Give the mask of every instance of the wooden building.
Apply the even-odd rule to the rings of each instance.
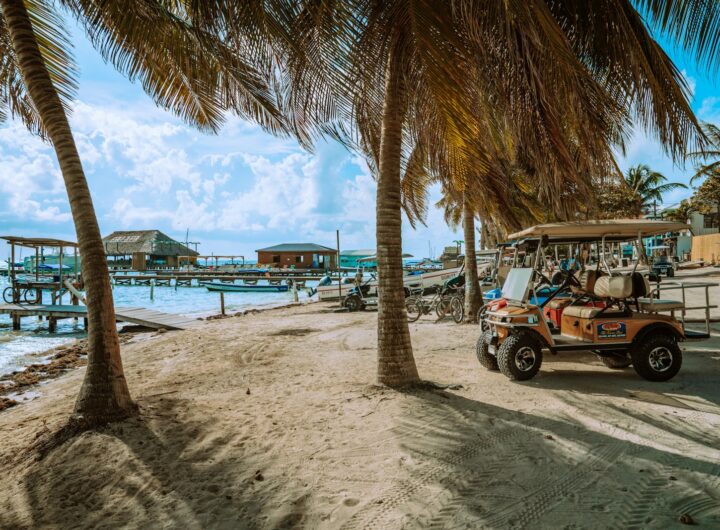
[[[283,268],[293,267],[301,269],[318,269],[333,270],[337,268],[337,250],[335,249],[312,243],[287,243],[256,250],[258,257],[257,261],[259,265],[265,265]]]
[[[158,230],[143,230],[141,231],[116,231],[103,239],[105,250],[108,257],[108,264],[110,268],[127,268],[140,271],[158,268],[177,268],[179,264],[179,256],[197,257],[198,253],[171,238]]]

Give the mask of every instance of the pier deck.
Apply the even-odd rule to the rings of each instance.
[[[171,314],[140,307],[119,307],[115,309],[117,321],[135,324],[157,329],[163,328],[171,330],[177,330],[190,329],[202,325],[203,321],[176,314]],[[87,311],[85,306],[75,305],[36,305],[0,304],[0,314],[10,314],[17,317],[40,316],[55,320],[65,318],[87,318]]]

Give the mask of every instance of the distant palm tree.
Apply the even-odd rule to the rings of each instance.
[[[692,214],[698,211],[697,206],[690,200],[687,199],[680,202],[678,206],[665,212],[664,215],[667,219],[683,223],[689,223],[692,217]]]
[[[88,335],[88,368],[75,405],[75,413],[88,425],[119,419],[135,413],[136,408],[131,398],[122,367],[113,300],[104,248],[91,195],[67,115],[76,87],[76,72],[63,19],[55,9],[55,3],[44,0],[0,0],[0,107],[6,107],[33,131],[46,137],[54,147],[66,189],[82,258],[82,275],[87,293]],[[171,12],[168,7],[171,3],[149,0],[142,3],[98,0],[63,0],[60,4],[69,9],[85,28],[91,41],[105,58],[131,79],[139,79],[143,87],[160,106],[172,110],[189,122],[209,131],[217,130],[222,121],[228,101],[234,101],[242,116],[251,118],[275,133],[284,127],[267,84],[245,59],[233,54],[217,39],[195,28],[182,18],[185,9],[176,5],[177,12]],[[0,120],[7,116],[1,109]]]
[[[704,131],[710,141],[710,145],[706,150],[690,153],[689,157],[696,160],[711,160],[709,163],[701,164],[696,168],[696,174],[690,179],[690,184],[693,185],[700,179],[711,176],[720,176],[720,128],[710,123],[704,123],[703,126]]]
[[[657,217],[657,204],[663,202],[663,194],[676,189],[687,189],[686,185],[682,183],[669,183],[667,177],[658,172],[654,171],[648,166],[643,164],[629,168],[625,176],[625,181],[634,194],[638,199],[641,206],[646,210],[653,209],[653,217]]]

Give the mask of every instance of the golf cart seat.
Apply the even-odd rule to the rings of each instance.
[[[667,300],[651,298],[638,298],[638,303],[641,311],[655,313],[653,312],[671,311],[684,309],[685,305],[680,301]]]
[[[592,293],[597,279],[602,273],[596,270],[584,270],[576,273],[580,286],[579,288],[573,286],[572,290],[575,294],[584,293]]]
[[[566,307],[563,313],[564,316],[569,316],[579,318],[590,319],[595,317],[603,309],[598,307],[573,305],[573,306]]]
[[[599,276],[594,282],[594,293],[596,297],[607,299],[625,299],[631,297],[633,293],[633,281],[631,276]],[[614,314],[614,312],[609,313],[601,307],[573,305],[564,309],[564,315],[580,318],[589,319],[596,317],[601,311],[609,315]]]
[[[593,291],[595,295],[600,298],[625,299],[633,296],[633,280],[631,276],[603,276],[598,278],[595,282]]]

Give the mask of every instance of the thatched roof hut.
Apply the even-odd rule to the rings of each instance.
[[[132,269],[143,270],[146,266],[146,259],[155,264],[173,267],[178,266],[178,256],[198,256],[198,252],[192,250],[158,230],[142,230],[140,231],[116,231],[103,239],[106,254],[115,258],[127,256],[132,256]]]

